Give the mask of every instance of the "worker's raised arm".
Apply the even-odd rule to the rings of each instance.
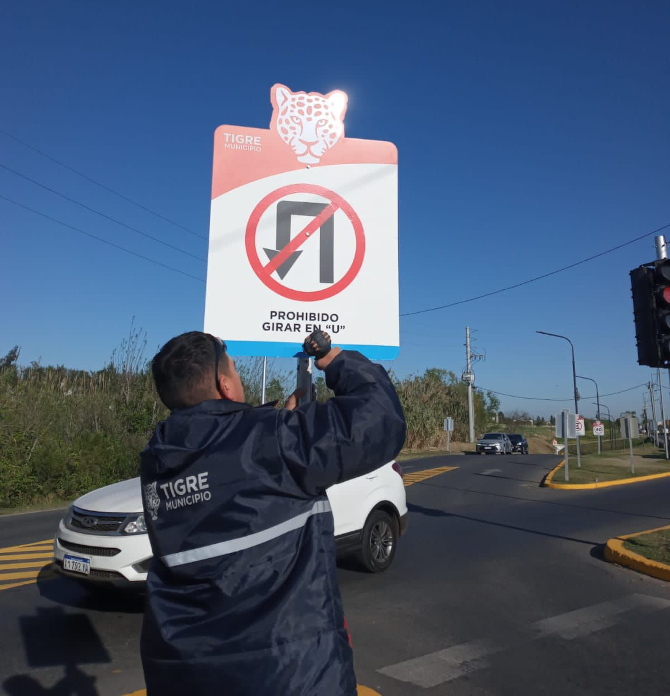
[[[373,363],[358,352],[334,350],[317,360],[317,366],[324,368],[328,386],[336,395],[325,403],[311,402],[292,411],[285,410],[279,415],[278,440],[284,462],[299,486],[309,494],[319,495],[334,484],[369,473],[395,458],[405,442],[406,426],[400,402],[385,368]]]

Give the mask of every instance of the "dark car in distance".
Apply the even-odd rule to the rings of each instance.
[[[519,434],[507,434],[512,444],[512,452],[519,452],[527,455],[529,452],[528,443],[526,439],[523,435]]]

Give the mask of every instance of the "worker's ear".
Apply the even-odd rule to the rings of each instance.
[[[230,400],[234,400],[232,396],[232,387],[231,380],[227,378],[225,374],[221,373],[218,377],[217,384],[217,388],[220,398]]]

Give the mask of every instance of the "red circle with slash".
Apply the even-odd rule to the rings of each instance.
[[[255,273],[268,288],[280,295],[289,299],[303,301],[315,301],[322,300],[335,296],[351,284],[360,271],[365,256],[365,238],[363,226],[358,216],[349,203],[333,191],[317,185],[309,184],[294,184],[279,188],[265,196],[256,206],[252,212],[246,227],[245,245],[248,258]],[[328,288],[314,291],[301,291],[288,288],[272,278],[272,274],[289,256],[312,236],[325,220],[331,217],[339,208],[351,222],[355,234],[356,248],[352,264],[343,277]],[[328,200],[329,204],[323,212],[315,218],[297,235],[268,263],[264,266],[259,257],[256,246],[256,235],[260,219],[270,206],[287,195],[302,193],[316,194]]]

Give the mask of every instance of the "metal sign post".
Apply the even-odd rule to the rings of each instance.
[[[297,360],[297,389],[303,390],[304,394],[299,398],[299,405],[303,405],[312,401],[312,387],[313,361],[308,357],[299,357]]]
[[[637,418],[629,415],[630,414],[623,414],[619,421],[621,435],[624,440],[628,437],[631,465],[631,473],[635,473],[634,457],[632,440],[639,437],[639,430]]]
[[[447,435],[447,452],[450,453],[450,439],[451,433],[454,429],[454,422],[453,418],[449,417],[444,419],[444,429]]]
[[[629,444],[630,457],[631,465],[631,473],[634,474],[635,473],[634,460],[633,448],[632,443],[632,426],[630,417],[623,417],[624,432],[624,436],[628,438]]]
[[[267,374],[267,358],[265,355],[263,358],[262,376],[261,399],[261,405],[266,403],[266,396]]]
[[[564,464],[564,469],[565,481],[569,482],[569,460],[568,441],[569,437],[576,437],[576,421],[575,414],[571,414],[568,409],[565,409],[555,416],[556,424],[556,438],[564,437],[564,449],[565,453]]]

